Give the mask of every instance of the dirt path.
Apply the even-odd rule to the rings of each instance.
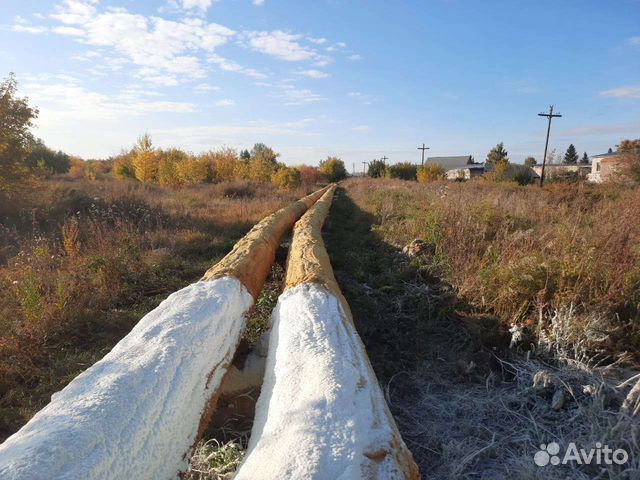
[[[612,387],[616,382],[611,372],[574,361],[552,361],[542,355],[530,360],[509,350],[509,338],[499,334],[498,320],[475,311],[456,296],[452,288],[421,269],[419,259],[409,259],[400,249],[385,242],[375,230],[380,220],[358,207],[344,189],[338,189],[325,230],[325,240],[338,282],[352,310],[356,324],[379,380],[386,389],[388,401],[405,441],[411,450],[424,478],[639,478],[639,423],[617,413],[623,396]],[[537,466],[533,460],[541,445],[551,442],[566,446],[570,441],[588,449],[600,442],[627,449],[631,459],[623,467],[596,465]],[[565,405],[557,410],[550,408],[558,384],[565,390]],[[534,375],[545,370],[548,379],[533,386]]]

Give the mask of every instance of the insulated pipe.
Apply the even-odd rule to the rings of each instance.
[[[16,433],[0,445],[0,476],[3,480],[98,479],[155,479],[174,478],[185,469],[192,450],[213,411],[221,382],[232,360],[245,325],[245,316],[254,303],[274,259],[276,249],[282,236],[307,209],[325,192],[325,188],[274,213],[257,224],[220,263],[207,272],[202,280],[172,294],[138,323],[106,356],[73,380],[67,387],[52,396],[52,401]]]
[[[321,228],[328,213],[335,189],[334,185],[323,196],[296,224],[287,264],[285,292],[281,295],[272,317],[272,327],[264,381],[258,402],[247,454],[236,475],[235,480],[300,479],[419,479],[419,473],[410,452],[404,443],[389,410],[363,345],[355,329],[349,307],[338,286],[321,235]]]

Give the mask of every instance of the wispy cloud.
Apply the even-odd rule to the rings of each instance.
[[[331,75],[327,73],[319,70],[311,69],[307,69],[309,70],[302,70],[294,72],[296,74],[302,76],[304,76],[309,78],[318,79],[327,78]]]
[[[221,70],[230,72],[234,72],[249,76],[255,78],[259,79],[263,79],[269,76],[252,68],[246,68],[242,66],[236,62],[232,60],[227,59],[216,54],[208,55],[208,62],[212,63],[218,66]]]
[[[273,31],[255,31],[246,33],[250,47],[257,51],[276,58],[292,62],[296,62],[314,59],[319,55],[310,47],[302,45],[299,41],[304,37],[301,35],[292,34],[279,30]]]
[[[87,88],[76,78],[68,75],[60,75],[50,76],[44,75],[30,79],[25,83],[24,88],[31,101],[39,107],[40,111],[38,125],[54,125],[59,122],[69,121],[104,119],[117,119],[126,116],[142,116],[153,113],[165,112],[172,113],[190,113],[195,111],[195,107],[192,103],[157,100],[149,100],[148,97],[160,96],[138,89],[128,88],[113,94],[106,94],[93,91]]]
[[[370,105],[378,100],[377,99],[376,97],[372,95],[363,93],[358,91],[353,91],[355,92],[349,92],[348,95],[351,98],[356,100],[361,103],[365,105]]]
[[[260,6],[264,5],[265,1],[266,0],[253,0],[252,3],[252,4],[256,6]]]
[[[231,99],[223,99],[214,103],[214,106],[219,107],[231,107],[236,105],[235,101]]]
[[[353,131],[360,132],[368,132],[370,129],[371,128],[367,125],[357,125],[352,128]]]
[[[640,99],[640,85],[631,85],[627,86],[623,86],[599,92],[599,96],[609,97],[629,99]]]
[[[629,38],[628,43],[631,46],[640,48],[640,36],[636,36]]]

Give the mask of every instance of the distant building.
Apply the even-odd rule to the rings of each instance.
[[[555,176],[560,176],[572,172],[574,172],[586,177],[591,171],[591,165],[587,164],[545,164],[545,177],[549,179]],[[542,164],[538,164],[531,167],[535,173],[536,178],[540,178],[542,170]]]
[[[617,152],[595,155],[591,157],[592,161],[591,170],[588,176],[588,180],[595,183],[600,183],[608,181],[615,175],[620,173],[620,160]]]
[[[450,180],[467,180],[484,174],[485,170],[485,165],[482,163],[474,163],[472,155],[467,155],[465,156],[435,157],[430,157],[426,159],[425,164],[437,164],[443,167],[446,173],[446,178]]]

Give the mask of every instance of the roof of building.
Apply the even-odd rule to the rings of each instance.
[[[436,157],[428,157],[425,163],[430,164],[438,164],[442,166],[445,170],[449,170],[461,168],[466,168],[476,164],[470,164],[469,161],[471,159],[471,155],[467,155],[463,156]]]
[[[607,153],[596,155],[594,155],[590,158],[602,158],[616,156],[618,155],[618,152],[613,152],[611,153]]]

